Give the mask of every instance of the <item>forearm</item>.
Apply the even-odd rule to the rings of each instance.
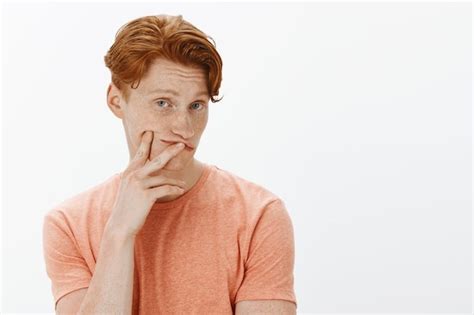
[[[134,265],[134,246],[135,238],[122,236],[117,233],[112,229],[106,227],[101,243],[95,270],[86,294],[81,304],[78,314],[131,314],[132,308]]]

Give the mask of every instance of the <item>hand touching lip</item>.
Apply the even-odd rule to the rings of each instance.
[[[194,147],[190,144],[187,142],[179,141],[175,141],[159,140],[162,142],[166,144],[173,145],[174,143],[181,142],[185,144],[186,145],[185,149],[188,150],[194,150]]]

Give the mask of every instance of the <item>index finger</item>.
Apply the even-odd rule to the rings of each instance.
[[[183,150],[185,146],[181,143],[177,143],[168,147],[156,157],[144,166],[140,171],[143,176],[149,176],[153,173],[163,168],[171,159],[179,154]]]
[[[144,165],[149,155],[153,138],[153,132],[151,131],[146,130],[142,135],[141,141],[136,153],[130,164],[131,168],[138,167]]]

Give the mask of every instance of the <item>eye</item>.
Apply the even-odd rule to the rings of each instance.
[[[203,105],[199,103],[194,103],[190,106],[194,109],[198,109],[193,105],[197,105],[196,104],[201,106],[202,108]]]
[[[164,100],[159,100],[155,103],[160,107],[164,107],[162,106],[161,105],[161,104],[166,103],[168,102]]]

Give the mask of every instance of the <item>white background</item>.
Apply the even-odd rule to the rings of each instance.
[[[53,300],[42,254],[42,217],[56,203],[102,181],[127,166],[128,150],[122,125],[106,106],[105,97],[110,75],[102,60],[121,24],[140,16],[164,13],[182,16],[214,38],[223,60],[222,102],[210,105],[209,122],[195,158],[216,165],[262,185],[282,197],[293,220],[296,243],[295,285],[299,313],[344,312],[471,313],[472,280],[471,153],[471,4],[465,3],[425,3],[179,4],[10,4],[3,9],[3,139],[2,313],[53,312]]]

